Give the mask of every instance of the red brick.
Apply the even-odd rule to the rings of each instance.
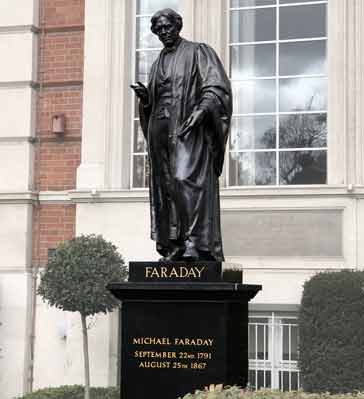
[[[41,36],[40,45],[40,56],[39,79],[45,83],[50,82],[66,80],[71,81],[78,81],[83,79],[83,48],[84,36],[83,32],[75,31],[77,32],[67,31],[63,32],[51,33]]]
[[[40,34],[39,49],[39,80],[41,88],[38,93],[37,118],[37,135],[40,140],[35,146],[35,189],[41,191],[54,191],[74,189],[76,184],[76,171],[80,161],[81,152],[82,106],[82,86],[69,86],[70,81],[82,82],[83,76],[84,36],[83,32],[84,20],[84,6],[85,0],[40,0],[41,20],[41,27],[45,27],[45,34]],[[55,248],[61,241],[74,238],[76,205],[64,204],[42,204],[33,208],[33,261],[37,264],[45,265],[47,261],[48,249]],[[54,113],[65,114],[66,122],[65,139],[54,140],[55,136],[51,130],[51,120]],[[57,82],[58,87],[51,86]],[[51,85],[43,87],[47,82]],[[73,141],[66,140],[71,137]]]
[[[43,204],[33,210],[33,263],[43,266],[47,263],[48,255],[48,249],[56,248],[61,242],[73,238],[75,233],[75,214],[76,210],[75,205],[71,204],[63,205]],[[53,214],[53,218],[49,216]]]
[[[64,26],[84,25],[84,0],[40,0],[44,8],[44,15],[43,17],[47,27]]]
[[[71,142],[63,141],[57,142],[41,141],[37,148],[38,155],[36,158],[36,171],[35,175],[36,183],[36,187],[41,191],[60,191],[74,189],[76,184],[76,171],[80,163],[81,149],[81,142]]]

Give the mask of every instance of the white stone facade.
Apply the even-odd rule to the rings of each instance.
[[[11,398],[23,391],[27,384],[27,370],[30,363],[29,354],[32,300],[31,296],[32,288],[31,257],[32,235],[32,216],[33,150],[31,142],[35,132],[35,91],[33,87],[37,71],[37,36],[35,32],[38,25],[38,2],[34,0],[21,1],[5,0],[0,3],[0,49],[2,56],[0,71],[0,107],[1,111],[0,132],[0,218],[1,222],[0,241],[1,254],[0,259],[0,333],[1,341],[0,364],[0,393],[4,399]]]

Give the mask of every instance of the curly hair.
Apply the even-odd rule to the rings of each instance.
[[[155,30],[155,26],[158,21],[160,17],[164,17],[168,19],[170,21],[177,26],[177,27],[180,32],[183,26],[182,17],[182,16],[175,11],[169,8],[167,8],[157,12],[152,16],[151,21],[151,31],[156,34]]]

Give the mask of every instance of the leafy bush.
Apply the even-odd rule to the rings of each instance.
[[[303,389],[307,392],[322,392],[326,391],[334,393],[359,391],[364,389],[364,272],[344,270],[340,272],[327,272],[318,274],[305,283],[299,317],[300,349],[300,358],[299,365],[302,375]]]
[[[84,387],[79,385],[75,385],[71,386],[62,386],[58,387],[41,389],[28,394],[18,399],[83,399],[84,395]],[[104,388],[100,387],[94,388],[90,387],[90,399],[119,399],[120,397],[119,391],[117,388],[113,387]]]
[[[364,399],[364,393],[343,394],[331,395],[328,393],[314,394],[306,393],[302,391],[287,392],[283,392],[276,390],[265,390],[255,391],[243,390],[236,386],[223,388],[220,386],[211,386],[210,389],[202,391],[197,391],[192,394],[190,393],[184,396],[183,399],[355,399]]]

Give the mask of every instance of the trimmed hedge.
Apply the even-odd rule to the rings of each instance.
[[[283,392],[276,390],[267,390],[253,391],[243,390],[235,386],[233,387],[227,387],[223,389],[217,386],[204,391],[197,391],[194,393],[185,395],[182,399],[355,399],[364,399],[364,393],[343,394],[331,395],[329,393],[313,394],[302,392],[304,391]]]
[[[303,390],[307,392],[322,392],[341,393],[359,391],[364,391],[364,272],[344,270],[339,272],[331,272],[319,273],[305,283],[299,316],[300,352],[299,367],[301,371]]]
[[[16,399],[84,399],[84,387],[79,385],[74,385],[72,386],[64,386],[41,389],[25,395],[25,396]],[[114,387],[109,387],[105,388],[101,387],[90,387],[90,399],[120,399],[119,389]]]

